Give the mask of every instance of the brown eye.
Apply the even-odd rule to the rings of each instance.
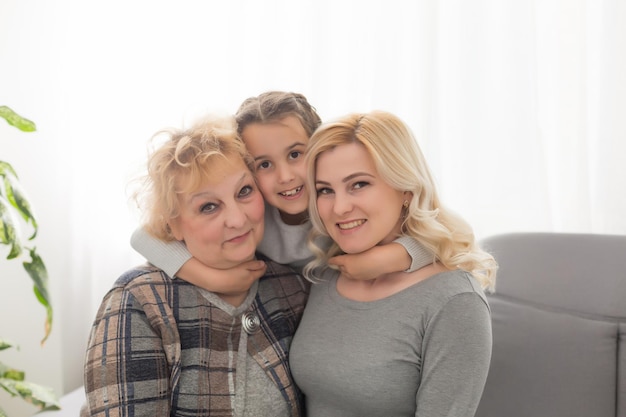
[[[258,170],[262,170],[267,169],[271,167],[271,163],[268,161],[263,161],[258,164],[256,169]]]
[[[360,182],[356,182],[353,186],[353,189],[359,189],[363,188],[368,185],[369,185],[369,183],[365,181],[358,181]]]

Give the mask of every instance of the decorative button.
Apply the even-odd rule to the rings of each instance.
[[[242,315],[242,326],[244,330],[247,334],[253,334],[257,332],[260,328],[260,321],[257,315],[253,312],[247,312]]]

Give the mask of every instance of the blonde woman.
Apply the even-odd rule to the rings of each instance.
[[[293,342],[290,359],[294,379],[305,395],[308,417],[427,416],[473,416],[480,400],[489,367],[491,351],[491,329],[490,312],[483,290],[494,286],[496,266],[494,258],[479,248],[469,225],[442,205],[425,159],[408,127],[393,114],[378,111],[364,114],[353,114],[321,126],[312,137],[307,148],[307,186],[311,194],[309,211],[314,233],[310,240],[317,258],[305,267],[303,274],[313,282],[309,301]],[[355,280],[327,264],[330,258],[342,253],[355,254],[392,241],[401,236],[413,238],[434,254],[432,263],[415,271],[386,273],[370,280]],[[319,235],[330,237],[334,242],[330,248],[314,247]]]

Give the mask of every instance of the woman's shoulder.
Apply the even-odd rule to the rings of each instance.
[[[149,284],[159,284],[166,285],[172,283],[173,281],[164,271],[151,264],[147,263],[132,268],[126,271],[117,279],[113,285],[113,289],[123,289],[132,286]]]
[[[169,310],[174,303],[180,307],[191,308],[203,306],[209,303],[202,295],[199,288],[181,279],[172,279],[162,270],[150,264],[144,264],[132,268],[124,272],[115,282],[112,287],[103,297],[102,305],[116,306],[119,311],[131,308],[138,308],[156,315],[162,314],[162,309]]]
[[[484,292],[478,281],[474,278],[472,274],[466,271],[459,269],[440,272],[424,282],[419,290],[430,298],[444,304],[451,299],[463,294],[473,294],[487,305],[487,300]]]
[[[200,296],[199,291],[197,287],[181,279],[173,279],[166,274],[163,270],[151,264],[147,263],[132,268],[124,272],[114,283],[104,298],[119,297],[124,298],[131,297],[137,299],[139,303],[151,303],[156,301],[163,302],[167,299],[172,298],[166,295],[172,292],[173,287],[177,287],[176,294],[179,294],[179,298],[186,300],[192,298],[190,293],[195,292]]]

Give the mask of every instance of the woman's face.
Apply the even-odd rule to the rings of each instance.
[[[267,124],[253,123],[244,128],[241,135],[247,149],[254,159],[255,173],[260,190],[268,203],[280,210],[282,219],[288,224],[299,224],[307,214],[308,202],[308,195],[305,189],[306,167],[304,160],[304,152],[309,139],[307,134],[299,119],[294,116],[288,116],[279,122]]]
[[[359,253],[369,249],[376,245],[390,243],[401,233],[401,219],[403,203],[407,199],[404,193],[393,188],[380,177],[371,157],[362,144],[352,143],[339,146],[320,154],[316,162],[316,174],[317,208],[322,221],[331,238],[336,242],[345,253]]]
[[[211,180],[203,183],[201,187],[193,192],[179,195],[181,210],[180,216],[169,220],[169,224],[176,239],[184,241],[191,255],[210,267],[221,269],[227,269],[254,258],[256,248],[262,238],[264,229],[264,204],[262,196],[258,190],[253,176],[241,158],[232,158],[222,161],[216,158]]]

